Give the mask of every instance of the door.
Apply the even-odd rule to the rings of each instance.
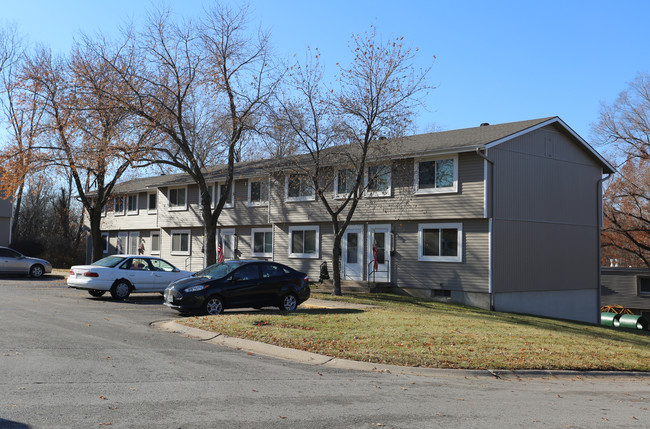
[[[139,239],[139,233],[137,232],[129,232],[128,241],[128,249],[127,253],[133,255],[138,255]]]
[[[363,225],[349,225],[345,232],[342,241],[342,262],[341,267],[343,280],[363,280],[363,241]]]
[[[116,253],[119,254],[125,254],[127,250],[127,245],[128,233],[126,232],[119,232],[116,244]]]
[[[236,259],[236,238],[234,229],[220,229],[221,242],[223,247],[224,260],[229,260]],[[217,242],[217,247],[219,244]]]
[[[390,266],[391,260],[390,256],[391,244],[391,228],[390,224],[383,224],[379,225],[368,225],[368,280],[378,282],[390,282]]]
[[[247,264],[234,271],[231,275],[226,278],[226,284],[222,293],[229,305],[234,307],[243,306],[256,306],[262,302],[259,292],[260,285],[259,264]]]
[[[25,266],[24,257],[23,259],[22,255],[8,248],[0,248],[0,272],[12,273],[13,272],[20,272],[27,273],[29,267]]]

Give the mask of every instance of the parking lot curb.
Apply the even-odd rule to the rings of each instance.
[[[505,370],[493,369],[481,370],[407,367],[356,361],[331,357],[310,352],[282,347],[250,340],[232,337],[183,325],[173,320],[153,322],[151,325],[160,330],[185,336],[189,338],[239,350],[252,354],[257,354],[300,363],[337,369],[352,370],[392,374],[422,376],[426,377],[479,378],[497,379],[507,381],[535,378],[578,380],[602,379],[611,380],[641,380],[645,382],[650,381],[650,373],[642,372],[614,371],[584,371],[562,370]]]

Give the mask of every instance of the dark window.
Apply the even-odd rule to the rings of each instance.
[[[261,267],[262,274],[262,278],[267,278],[280,277],[284,275],[285,274],[284,270],[280,266],[273,264],[262,264]]]
[[[17,258],[21,257],[20,256],[18,253],[10,249],[6,248],[2,248],[1,250],[0,248],[0,257]]]
[[[153,211],[155,211],[157,207],[157,194],[155,193],[151,193],[153,194],[149,194],[148,201],[148,210]]]
[[[240,268],[233,274],[236,279],[247,280],[252,280],[259,279],[259,270],[257,264],[249,264],[251,265],[246,265]]]
[[[650,277],[639,277],[638,280],[638,290],[639,294],[650,294]]]

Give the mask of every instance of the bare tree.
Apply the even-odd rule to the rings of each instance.
[[[614,104],[602,104],[599,121],[593,126],[594,134],[600,143],[613,149],[615,158],[619,163],[618,173],[605,190],[603,199],[605,221],[602,235],[603,259],[619,259],[627,265],[644,266],[650,267],[650,104],[650,75],[641,73],[629,84],[627,89],[620,94]]]
[[[404,46],[401,38],[383,42],[373,26],[368,33],[354,36],[350,44],[354,58],[349,67],[340,67],[337,89],[326,89],[322,82],[322,70],[318,62],[319,54],[310,56],[305,64],[296,66],[291,84],[296,90],[297,94],[279,102],[284,116],[284,122],[291,127],[311,159],[303,174],[310,178],[316,196],[321,201],[331,220],[334,236],[332,255],[334,294],[341,295],[341,269],[340,260],[342,239],[368,184],[380,179],[372,176],[368,181],[364,181],[368,161],[373,157],[381,157],[385,148],[382,138],[400,137],[411,124],[415,107],[421,104],[421,96],[431,88],[425,81],[430,67],[419,70],[414,67],[415,54],[413,50]],[[340,198],[334,199],[330,197],[335,177],[338,183],[338,189],[334,190]]]
[[[273,92],[278,80],[271,75],[268,36],[260,32],[256,39],[247,37],[247,13],[246,8],[235,10],[219,5],[208,11],[201,23],[175,22],[167,9],[152,14],[144,33],[127,32],[124,45],[114,58],[102,45],[95,44],[94,48],[112,68],[129,92],[112,98],[125,109],[140,118],[141,125],[163,136],[165,141],[152,147],[153,156],[147,161],[167,164],[187,173],[199,187],[202,217],[205,230],[204,244],[206,264],[216,263],[216,238],[217,222],[231,189],[235,162],[241,160],[245,134],[255,127],[255,120],[265,101]],[[207,177],[207,166],[225,161],[227,168],[224,189],[214,207]]]

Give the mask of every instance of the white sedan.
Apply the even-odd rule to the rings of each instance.
[[[84,265],[72,266],[67,281],[67,287],[86,290],[94,297],[100,297],[108,291],[114,299],[121,300],[125,299],[133,292],[155,292],[162,293],[171,282],[181,278],[191,276],[193,272],[180,270],[161,258],[137,255],[112,255],[99,260],[90,265]]]

